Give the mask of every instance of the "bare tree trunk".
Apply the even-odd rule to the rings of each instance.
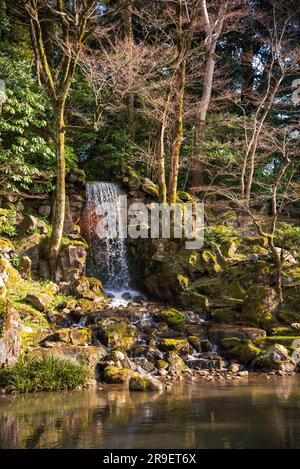
[[[201,165],[197,157],[198,149],[199,142],[203,139],[205,134],[206,118],[211,98],[212,89],[215,66],[215,61],[214,57],[215,53],[215,45],[209,50],[209,55],[206,62],[205,71],[205,76],[203,86],[202,96],[199,105],[199,121],[196,129],[195,138],[195,148],[196,156],[194,156],[193,161],[192,188],[195,188],[201,185],[203,181],[203,177],[201,169]]]
[[[56,117],[56,150],[57,170],[57,174],[55,198],[55,205],[54,216],[52,224],[52,231],[50,248],[49,253],[49,261],[51,274],[52,278],[55,278],[55,273],[57,268],[57,264],[63,233],[65,214],[65,206],[66,200],[65,187],[66,189],[65,180],[65,130],[64,115],[65,105],[64,101],[58,106]]]

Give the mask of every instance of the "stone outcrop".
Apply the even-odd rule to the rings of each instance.
[[[22,327],[20,317],[16,311],[12,306],[9,301],[0,300],[0,365],[10,365],[15,363],[20,355],[22,342],[21,339],[21,335]]]

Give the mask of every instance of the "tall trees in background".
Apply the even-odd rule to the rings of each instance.
[[[39,81],[43,80],[49,91],[55,116],[56,154],[57,165],[55,206],[49,255],[50,267],[53,275],[56,268],[57,259],[60,249],[63,232],[65,213],[65,177],[66,173],[65,158],[65,135],[68,128],[66,121],[66,107],[71,85],[74,79],[80,56],[85,45],[94,27],[97,1],[92,0],[67,2],[60,0],[53,2],[38,0],[26,0],[25,7],[30,19],[30,26],[36,60],[36,67]],[[49,31],[44,22],[46,16],[47,20],[46,25],[50,23],[53,34],[49,37]]]

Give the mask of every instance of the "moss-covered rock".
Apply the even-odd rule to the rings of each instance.
[[[133,375],[134,373],[132,370],[124,368],[120,368],[113,366],[107,366],[104,370],[103,375],[103,379],[106,383],[111,384],[124,384],[128,383],[128,382]]]
[[[117,349],[123,351],[127,351],[131,349],[135,344],[137,336],[137,331],[135,326],[127,323],[124,321],[116,319],[104,319],[95,325],[93,329],[93,333],[96,339],[98,339],[102,343],[109,348],[113,349]]]
[[[249,365],[257,357],[262,353],[261,349],[255,345],[253,343],[251,340],[242,340],[238,338],[226,338],[221,340],[220,344],[220,348],[222,356],[227,359],[233,359],[237,360],[240,364]]]
[[[6,238],[0,237],[0,254],[8,253],[14,250],[14,246],[12,242]]]
[[[106,299],[103,290],[103,286],[100,280],[95,278],[87,277],[81,277],[77,280],[76,280],[73,286],[74,293],[76,296],[78,298],[90,300],[97,302],[105,303]]]
[[[169,365],[169,369],[173,371],[178,372],[186,371],[188,368],[183,360],[176,352],[172,351],[167,353],[166,354],[165,360],[167,361]]]
[[[274,318],[275,313],[277,308],[279,304],[279,299],[277,293],[271,288],[266,286],[258,285],[254,285],[248,289],[247,294],[242,307],[242,317],[243,321],[247,322],[253,325],[265,325],[271,322]]]
[[[175,351],[180,355],[187,355],[189,352],[189,344],[187,340],[183,340],[168,338],[166,338],[161,340],[159,344],[159,348],[164,352]]]
[[[162,391],[163,389],[163,385],[159,381],[152,378],[148,376],[139,374],[135,374],[135,375],[131,377],[129,383],[129,387],[130,391],[135,391],[139,392],[148,391]]]
[[[161,320],[159,321],[165,322],[171,327],[180,327],[184,326],[187,322],[188,320],[187,316],[183,313],[173,308],[169,309],[163,310],[156,315],[156,319]]]
[[[159,189],[157,185],[151,184],[147,184],[143,183],[141,187],[142,191],[151,196],[154,198],[158,199],[159,197]]]
[[[290,371],[294,371],[295,365],[290,358],[288,350],[282,345],[278,344],[274,344],[273,346],[269,348],[266,352],[262,354],[254,361],[253,366],[256,368],[264,370],[275,370]]]

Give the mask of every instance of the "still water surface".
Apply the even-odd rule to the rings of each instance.
[[[73,392],[0,397],[0,448],[173,448],[300,448],[300,376],[258,384],[250,384],[244,382],[208,385],[186,385],[178,386],[170,393],[157,394],[153,393],[132,393],[111,387]]]

